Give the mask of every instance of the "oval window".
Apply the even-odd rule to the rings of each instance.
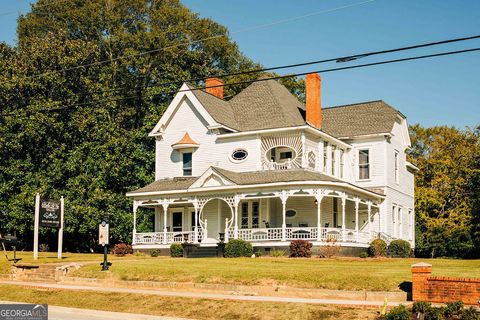
[[[238,161],[240,161],[246,159],[248,155],[248,152],[246,150],[242,149],[238,149],[234,151],[231,156],[233,160]]]
[[[296,216],[297,212],[295,210],[291,209],[287,210],[286,210],[285,214],[287,218],[292,218]]]

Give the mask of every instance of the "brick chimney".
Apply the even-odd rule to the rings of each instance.
[[[316,128],[321,130],[323,115],[322,117],[321,96],[321,79],[318,73],[311,73],[306,75],[306,119],[307,123]]]
[[[223,99],[224,95],[224,82],[218,78],[207,78],[205,83],[206,89],[207,92],[217,97],[218,98]]]

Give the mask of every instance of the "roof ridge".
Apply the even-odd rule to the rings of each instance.
[[[361,102],[348,104],[342,105],[337,105],[333,106],[323,107],[323,109],[328,109],[339,108],[353,106],[363,104],[365,104],[377,102],[382,102],[388,105],[385,101],[381,99],[376,99],[378,100],[372,100]]]

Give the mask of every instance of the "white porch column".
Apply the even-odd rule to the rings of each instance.
[[[342,209],[342,241],[345,241],[346,239],[346,216],[345,212],[346,208],[346,198],[347,198],[346,194],[343,194],[341,199]]]
[[[208,223],[207,219],[205,219],[204,224],[204,233],[203,238],[206,239],[208,238]]]
[[[163,232],[163,239],[162,243],[165,244],[167,244],[167,218],[168,208],[169,204],[167,202],[163,202],[162,204],[161,202],[163,209],[164,216],[164,220],[163,227],[164,225]]]
[[[133,225],[132,240],[132,244],[136,244],[136,232],[137,234],[136,227],[136,215],[138,207],[138,202],[134,200],[133,205]]]
[[[229,229],[228,225],[229,223],[228,218],[225,218],[225,231],[224,229],[225,234],[224,236],[225,242],[228,242],[229,238],[228,232],[229,234]]]
[[[356,239],[357,243],[359,239],[359,222],[358,224],[359,216],[359,206],[360,200],[357,196],[357,198],[355,198],[355,225]]]
[[[193,203],[195,212],[194,215],[194,242],[197,243],[199,242],[198,222],[199,209],[197,200],[195,199]]]
[[[239,200],[238,196],[235,197],[234,206],[234,239],[238,239],[238,210]]]
[[[284,190],[281,195],[282,207],[282,241],[286,241],[286,205],[288,198],[288,196],[286,192]]]
[[[321,202],[323,198],[323,196],[316,195],[318,196],[315,196],[317,203],[317,241],[322,241],[322,235],[321,218]]]
[[[368,230],[369,236],[368,234],[369,240],[371,237],[371,211],[372,203],[373,202],[369,201],[367,203],[368,220]]]

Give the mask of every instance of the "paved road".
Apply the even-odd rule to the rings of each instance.
[[[48,309],[49,320],[129,320],[133,319],[138,320],[181,320],[185,318],[178,318],[166,317],[154,316],[139,314],[128,313],[110,312],[94,310],[73,308],[62,307],[49,305]],[[23,302],[18,302],[0,301],[0,304],[13,303],[21,303]]]
[[[153,295],[171,297],[182,297],[208,299],[227,300],[258,301],[265,302],[307,303],[312,304],[325,304],[351,306],[381,306],[385,303],[381,301],[349,300],[337,299],[296,298],[290,297],[262,296],[235,295],[194,292],[167,291],[152,289],[143,289],[97,286],[75,285],[67,285],[52,283],[29,282],[17,281],[0,281],[0,284],[5,284],[38,287],[73,290],[85,290],[101,292],[112,292],[136,294]],[[402,302],[388,302],[388,306],[397,306]],[[409,304],[404,302],[402,304]]]

